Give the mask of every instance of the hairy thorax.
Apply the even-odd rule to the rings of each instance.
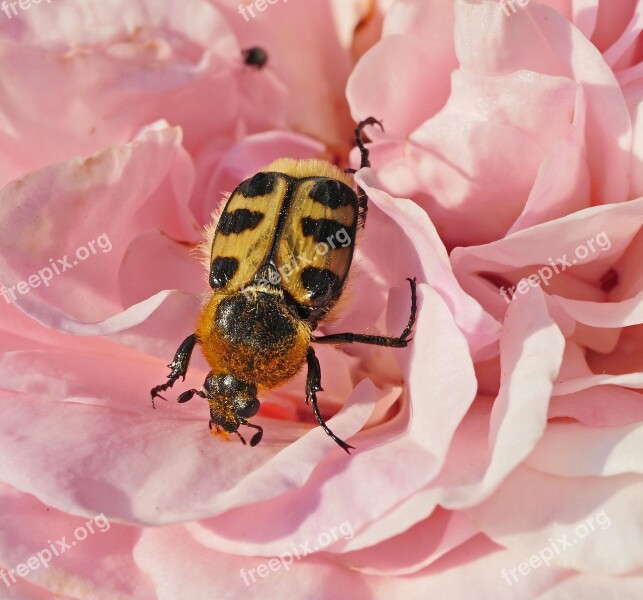
[[[232,375],[243,381],[251,382],[261,388],[268,389],[286,382],[299,372],[305,361],[311,334],[309,327],[294,316],[288,309],[280,295],[261,291],[246,290],[230,295],[214,294],[201,313],[197,325],[197,336],[201,344],[204,355],[214,374]]]

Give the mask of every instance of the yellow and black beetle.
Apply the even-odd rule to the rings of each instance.
[[[354,170],[343,171],[325,160],[279,159],[239,185],[231,194],[217,223],[210,228],[214,233],[209,256],[209,281],[212,291],[198,318],[196,332],[185,339],[174,356],[168,381],[151,389],[152,400],[185,376],[193,349],[198,342],[211,369],[201,390],[191,389],[178,396],[178,402],[186,402],[196,395],[208,400],[210,411],[209,426],[236,434],[245,442],[238,429],[241,424],[256,429],[249,445],[256,446],[264,434],[261,427],[248,422],[259,410],[258,391],[277,387],[292,378],[307,363],[306,402],[311,401],[316,419],[327,434],[347,452],[353,447],[337,437],[327,426],[319,411],[316,393],[322,391],[320,364],[310,343],[325,344],[361,343],[400,348],[408,344],[416,313],[416,279],[408,279],[411,286],[411,310],[407,326],[398,338],[350,333],[339,333],[316,337],[312,333],[340,298],[352,259],[358,225],[364,226],[367,208],[367,195],[359,186],[354,190],[349,176]],[[354,137],[361,152],[361,167],[371,166],[361,135],[365,125],[381,124],[371,117],[357,124]]]

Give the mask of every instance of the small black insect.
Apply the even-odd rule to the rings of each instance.
[[[244,61],[246,65],[254,67],[258,69],[262,69],[266,64],[268,60],[268,55],[264,49],[257,46],[242,50],[242,56],[244,57]]]

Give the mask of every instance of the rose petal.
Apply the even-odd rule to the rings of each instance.
[[[446,251],[432,223],[425,213],[408,200],[393,198],[378,188],[377,182],[371,172],[364,170],[357,175],[356,179],[366,192],[372,203],[388,217],[384,226],[388,229],[394,224],[402,237],[396,236],[396,247],[386,247],[387,258],[378,262],[378,270],[387,274],[391,282],[398,278],[400,258],[396,261],[393,252],[404,257],[408,275],[417,275],[432,286],[452,310],[454,320],[466,336],[472,353],[475,357],[496,341],[499,325],[481,310],[477,303],[461,289],[453,274]],[[360,244],[365,253],[370,250],[370,244],[376,244],[381,255],[382,246],[380,241],[386,235],[383,227],[381,231],[371,228],[370,220],[366,239]],[[408,266],[410,258],[414,257],[415,266]],[[403,247],[403,240],[408,240],[408,250]]]
[[[414,573],[433,563],[453,549],[459,546],[479,533],[477,527],[462,513],[452,513],[438,508],[429,518],[418,523],[406,531],[391,537],[381,543],[366,549],[342,553],[342,560],[348,562],[354,568],[366,573],[392,576]]]
[[[533,449],[545,430],[548,403],[563,355],[564,339],[547,312],[542,291],[533,288],[529,293],[513,302],[508,311],[502,336],[500,357],[502,370],[500,391],[488,416],[488,404],[478,400],[463,422],[454,439],[443,472],[430,486],[439,490],[440,504],[447,509],[474,505],[490,495]]]
[[[132,557],[137,532],[128,527],[109,522],[102,514],[93,514],[83,517],[69,515],[47,506],[31,496],[2,485],[0,489],[0,499],[3,509],[0,519],[3,534],[0,538],[0,561],[12,569],[21,564],[28,566],[27,581],[44,590],[48,590],[57,597],[92,598],[99,600],[115,600],[135,597],[144,600],[152,600],[155,596],[148,580],[139,570]],[[18,598],[52,597],[25,594]],[[9,584],[13,585],[10,574],[2,572]],[[25,581],[18,576],[17,581]]]
[[[272,71],[249,69],[243,63],[240,46],[224,16],[208,2],[201,0],[161,3],[150,0],[115,0],[108,5],[98,0],[64,2],[54,11],[39,9],[21,12],[20,27],[4,33],[0,56],[5,85],[0,93],[0,137],[3,156],[2,184],[25,172],[78,155],[88,155],[109,145],[126,143],[147,123],[163,118],[183,129],[186,147],[193,153],[214,137],[226,137],[230,142],[242,131],[256,131],[284,126],[286,117],[286,92]],[[212,106],[217,108],[217,118],[203,118],[212,114]],[[48,97],[47,90],[58,89],[55,98]]]
[[[27,286],[28,295],[17,295],[15,302],[29,312],[37,305],[41,321],[48,314],[86,322],[95,322],[113,315],[122,308],[114,284],[122,258],[132,238],[143,229],[157,227],[182,239],[199,236],[196,223],[185,216],[186,197],[171,201],[164,201],[160,210],[155,193],[164,195],[171,186],[171,170],[180,147],[180,132],[160,124],[130,144],[109,148],[86,160],[75,159],[43,169],[9,185],[0,194],[0,267],[3,281],[10,291],[21,281],[40,276],[31,289]],[[54,259],[60,272],[54,280]],[[48,269],[50,282],[40,285],[46,280],[44,269]],[[64,213],[65,219],[55,217]]]
[[[498,4],[457,2],[456,7],[456,23],[455,42],[456,52],[462,69],[480,73],[503,75],[519,69],[527,69],[542,73],[569,77],[582,85],[587,99],[587,158],[592,178],[592,197],[605,202],[621,202],[627,198],[628,187],[629,157],[626,151],[631,137],[631,125],[622,93],[609,66],[604,62],[597,49],[576,29],[552,9],[532,2],[507,18]]]
[[[53,403],[25,395],[5,393],[3,407],[8,416],[0,425],[1,444],[0,479],[17,489],[31,493],[48,505],[65,511],[87,514],[103,510],[108,517],[141,523],[166,523],[205,517],[249,501],[270,497],[280,492],[269,475],[270,468],[258,469],[281,449],[273,441],[281,436],[288,445],[301,433],[279,421],[266,422],[260,418],[252,419],[265,427],[264,441],[255,449],[243,448],[237,440],[225,443],[210,436],[206,424],[207,413],[203,410],[181,411],[182,419],[173,414],[181,407],[152,411],[147,390],[138,379],[126,381],[131,390],[129,398],[138,398],[147,408],[144,415],[74,402]],[[349,458],[317,427],[302,437],[300,446],[287,446],[285,459],[291,458],[282,473],[293,472],[302,483],[322,457],[332,450],[337,469]],[[344,409],[327,424],[344,438],[350,438],[366,421],[376,400],[374,386],[363,383],[348,400]],[[132,455],[155,456],[153,461],[132,461]],[[108,454],[95,454],[96,446],[112,449]],[[253,497],[243,493],[245,486],[255,485]],[[284,480],[284,485],[291,487],[294,483]],[[185,489],[191,490],[187,503]]]
[[[550,561],[554,564],[584,572],[619,574],[638,570],[643,566],[643,540],[639,534],[643,520],[643,482],[636,475],[622,475],[605,478],[593,477],[563,478],[520,466],[488,501],[468,511],[477,524],[495,541],[524,555],[524,559],[544,548],[552,549]]]
[[[639,450],[643,441],[643,425],[639,423],[620,427],[591,428],[581,424],[573,423],[557,424],[551,423],[536,447],[526,460],[525,464],[540,471],[565,477],[609,476],[627,473],[636,473],[643,474],[643,462]],[[574,448],[574,453],[569,453],[568,448]]]
[[[590,387],[590,388],[562,396],[554,396],[551,401],[548,416],[549,420],[564,417],[572,418],[590,427],[616,427],[643,422],[643,406],[640,393],[613,385]],[[610,402],[605,402],[608,397]]]
[[[395,429],[376,428],[357,438],[358,450],[347,462],[320,464],[296,494],[283,495],[265,504],[264,509],[275,517],[248,531],[248,519],[262,507],[255,503],[189,528],[202,544],[221,550],[226,549],[245,554],[279,554],[292,543],[301,543],[319,531],[326,530],[336,523],[338,506],[359,537],[359,530],[367,524],[377,521],[403,499],[416,492],[439,472],[455,429],[469,406],[475,392],[472,367],[465,340],[453,323],[449,311],[438,295],[426,286],[421,286],[418,316],[407,381],[412,411],[409,416],[407,408],[395,421]],[[260,490],[242,487],[238,491],[240,498],[256,499]],[[365,474],[378,471],[378,478],[369,477],[367,485],[355,485],[354,481],[362,481]],[[432,343],[423,345],[416,343],[428,337],[431,331]],[[460,385],[451,385],[455,377]],[[314,512],[308,509],[311,505],[317,506]],[[270,487],[275,488],[275,474]]]

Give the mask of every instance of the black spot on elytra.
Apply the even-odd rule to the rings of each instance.
[[[236,272],[239,266],[239,262],[236,258],[230,257],[216,257],[211,266],[209,281],[210,285],[213,289],[224,287]]]
[[[302,232],[304,236],[312,236],[315,242],[325,242],[329,240],[334,240],[334,246],[340,245],[335,240],[337,233],[342,230],[346,231],[345,226],[336,220],[328,219],[314,219],[307,217],[302,219]]]
[[[344,183],[336,179],[324,178],[319,178],[310,190],[309,197],[313,200],[327,207],[334,209],[339,207],[348,205],[357,206],[357,197],[354,191]]]
[[[238,209],[231,212],[227,212],[222,215],[218,224],[217,232],[225,235],[238,234],[246,230],[252,230],[261,222],[264,217],[263,213],[246,209]]]
[[[260,172],[240,184],[238,191],[245,197],[252,198],[271,194],[274,190],[277,178],[276,173],[268,173]]]
[[[301,275],[301,281],[308,293],[312,303],[318,306],[326,304],[333,300],[340,291],[340,283],[339,279],[332,271],[309,266],[302,270]]]

